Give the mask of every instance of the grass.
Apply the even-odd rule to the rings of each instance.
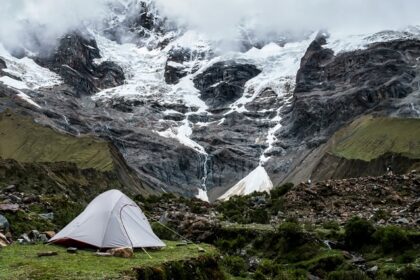
[[[360,118],[347,127],[334,134],[332,152],[334,155],[348,159],[357,159],[366,161],[370,161],[388,153],[398,154],[413,159],[420,159],[420,119],[381,118],[377,118],[371,116]]]
[[[127,259],[112,257],[101,257],[95,256],[93,251],[80,251],[76,254],[70,254],[66,252],[66,248],[50,245],[13,245],[0,250],[0,279],[16,280],[23,279],[43,280],[58,279],[67,279],[71,280],[80,279],[128,279],[132,268],[139,267],[156,266],[164,262],[171,261],[176,261],[193,258],[203,255],[216,255],[217,251],[214,247],[204,244],[199,245],[207,252],[201,253],[196,246],[192,244],[187,246],[176,246],[177,242],[171,242],[167,241],[167,246],[161,250],[153,251],[149,251],[151,259],[142,251],[135,252],[135,257],[131,259]],[[57,256],[38,258],[37,252],[54,251],[58,252]]]
[[[90,137],[76,137],[69,135],[60,133],[50,128],[39,125],[34,122],[29,118],[13,114],[7,112],[0,115],[0,157],[6,159],[13,159],[19,162],[29,163],[40,162],[48,163],[55,162],[67,162],[74,163],[81,169],[85,169],[92,168],[101,171],[110,171],[114,168],[112,155],[107,142]]]

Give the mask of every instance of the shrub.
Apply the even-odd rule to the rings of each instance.
[[[241,276],[245,274],[247,270],[247,266],[245,260],[242,258],[238,256],[225,256],[222,261],[222,265],[225,267],[228,272],[234,276]]]
[[[354,217],[346,223],[345,228],[345,242],[348,247],[352,249],[358,249],[365,245],[370,244],[372,239],[372,235],[375,231],[375,229],[371,223],[365,219],[360,218],[358,217]]]
[[[385,253],[389,253],[395,251],[399,252],[407,248],[410,244],[409,240],[407,236],[406,231],[395,226],[389,226],[378,229],[373,236],[374,238],[379,244]]]
[[[328,221],[323,223],[323,228],[326,229],[338,231],[340,230],[340,226],[338,222],[334,221]]]
[[[284,184],[275,188],[270,191],[271,198],[274,199],[281,197],[288,193],[294,186],[293,183],[288,183]]]
[[[250,221],[254,223],[265,224],[269,223],[270,219],[270,217],[268,213],[265,209],[257,209],[255,210],[250,212]]]
[[[160,224],[156,222],[152,222],[151,225],[153,232],[161,239],[173,241],[176,241],[180,239],[176,234],[164,227]]]

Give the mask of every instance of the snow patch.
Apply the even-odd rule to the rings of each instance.
[[[259,166],[224,194],[218,198],[224,201],[229,200],[233,196],[241,196],[250,194],[254,192],[269,192],[273,187],[272,182],[265,169],[263,166]]]
[[[207,191],[200,188],[198,188],[198,194],[196,195],[196,199],[197,198],[203,201],[209,202],[209,200],[208,196]]]

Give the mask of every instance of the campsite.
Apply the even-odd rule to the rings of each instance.
[[[163,279],[306,279],[310,276],[329,280],[364,279],[418,279],[420,255],[420,232],[415,222],[416,208],[399,215],[406,205],[415,205],[416,199],[409,189],[417,185],[418,175],[414,173],[405,176],[389,176],[348,181],[339,180],[315,184],[309,194],[305,183],[294,186],[289,184],[276,187],[269,193],[257,193],[211,204],[195,198],[191,199],[168,194],[147,197],[139,196],[129,198],[119,191],[109,191],[92,198],[91,203],[81,204],[68,197],[51,195],[35,197],[11,190],[1,193],[4,197],[21,197],[23,202],[17,204],[18,211],[1,211],[8,220],[13,243],[0,249],[0,279]],[[124,258],[107,253],[109,248],[98,249],[103,242],[109,240],[121,242],[115,245],[131,247],[130,230],[124,231],[125,219],[123,212],[126,204],[131,205],[127,213],[139,215],[137,221],[143,230],[136,230],[136,235],[141,236],[148,232],[146,240],[152,238],[154,247],[134,248],[133,253]],[[403,182],[408,188],[397,192],[404,203],[387,199],[387,207],[379,212],[365,202],[376,196],[375,190],[363,187],[368,179],[388,191],[395,182]],[[331,220],[331,209],[324,209],[314,204],[313,196],[322,192],[325,200],[331,199],[330,204],[342,203],[341,207],[335,209],[337,215]],[[87,224],[87,231],[83,231],[84,220],[97,214],[100,208],[109,214],[95,219]],[[49,240],[39,237],[55,229],[57,244],[50,244]],[[101,219],[107,221],[103,228],[120,228],[111,232],[101,230]],[[347,193],[356,190],[364,195],[349,198]],[[68,243],[68,238],[80,238],[79,242]],[[360,217],[352,216],[348,213],[357,213]],[[116,238],[103,238],[115,234]],[[349,206],[356,198],[357,204]],[[96,241],[97,245],[85,246]],[[314,217],[312,209],[318,209]],[[362,210],[356,205],[365,205]]]

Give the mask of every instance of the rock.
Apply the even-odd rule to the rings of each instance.
[[[122,84],[125,79],[123,69],[114,62],[106,61],[99,65],[94,64],[94,59],[100,58],[100,51],[94,38],[90,38],[88,34],[82,34],[75,32],[63,37],[60,41],[57,49],[51,57],[41,57],[36,60],[37,63],[44,67],[48,68],[52,71],[58,73],[66,83],[74,88],[76,96],[91,94],[98,92],[99,90],[117,86]]]
[[[201,91],[201,97],[206,103],[206,104],[212,108],[219,108],[226,107],[240,98],[244,91],[244,86],[246,82],[262,72],[253,65],[247,64],[239,64],[233,61],[226,61],[224,62],[219,62],[214,64],[203,72],[195,77],[194,82],[195,86]]]
[[[68,249],[67,247],[67,252],[71,254],[73,254],[77,253],[77,251],[78,249],[74,247],[69,247]]]
[[[374,266],[370,268],[366,271],[369,273],[376,274],[378,270],[378,266]]]
[[[56,256],[58,255],[58,252],[54,251],[49,251],[45,252],[41,252],[37,253],[38,258],[39,257],[43,257]]]
[[[26,204],[30,204],[35,202],[39,202],[39,200],[38,196],[34,195],[30,195],[23,197],[22,202]]]
[[[55,236],[56,233],[53,231],[46,231],[42,233],[45,234],[48,238],[49,239],[50,239]]]
[[[46,220],[53,220],[54,218],[54,214],[52,211],[51,213],[39,214],[39,218],[40,217]]]
[[[103,252],[96,252],[95,255],[101,257],[112,257],[113,255],[111,253]]]
[[[16,186],[14,185],[9,185],[8,187],[4,188],[4,192],[7,193],[11,193],[16,191]]]
[[[3,231],[3,232],[7,232],[9,231],[10,225],[8,221],[4,216],[0,214],[0,232]]]
[[[30,240],[29,236],[25,233],[21,235],[18,240],[19,244],[30,244],[31,242],[31,238]]]
[[[0,247],[5,247],[9,245],[10,244],[7,237],[3,234],[0,231]]]
[[[20,208],[19,204],[0,204],[0,209],[1,211],[12,212],[17,212]]]
[[[117,248],[108,250],[107,253],[109,253],[113,256],[116,257],[127,258],[131,258],[134,256],[134,252],[132,248],[127,247],[125,248]]]
[[[400,218],[396,220],[396,223],[401,224],[409,224],[410,223],[408,219],[406,218]]]

